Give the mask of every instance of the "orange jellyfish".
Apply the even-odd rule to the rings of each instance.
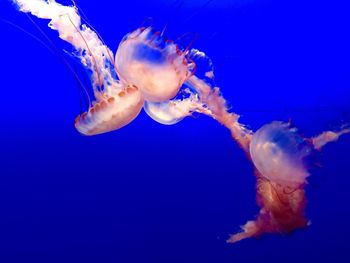
[[[306,227],[309,223],[305,215],[306,200],[305,187],[307,183],[307,177],[310,176],[308,169],[307,159],[313,151],[319,150],[325,145],[330,142],[335,141],[343,134],[350,132],[350,129],[343,129],[338,132],[327,131],[311,139],[302,137],[298,132],[296,128],[291,127],[290,123],[284,123],[275,121],[262,127],[254,133],[251,140],[248,154],[255,168],[255,175],[257,179],[256,189],[257,191],[257,201],[261,209],[255,220],[248,221],[242,228],[242,232],[232,235],[227,242],[234,243],[246,238],[253,237],[258,237],[266,233],[277,233],[286,234],[300,228]]]
[[[306,200],[304,188],[306,183],[306,179],[309,175],[305,165],[306,158],[312,151],[312,146],[303,138],[299,134],[295,128],[291,128],[289,124],[280,122],[273,122],[262,127],[253,135],[249,149],[249,154],[255,169],[255,175],[257,179],[257,201],[261,208],[260,212],[254,221],[249,221],[242,227],[244,231],[234,235],[230,238],[228,242],[236,242],[249,237],[257,237],[265,233],[288,233],[298,228],[305,227],[309,221],[305,218],[304,211]]]

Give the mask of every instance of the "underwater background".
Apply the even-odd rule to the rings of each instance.
[[[92,137],[81,136],[74,128],[74,119],[80,112],[80,95],[73,75],[62,62],[35,38],[47,41],[25,15],[21,13],[7,0],[0,0],[1,101],[0,158],[0,262],[48,262],[193,263],[266,262],[350,262],[350,190],[350,135],[345,135],[336,142],[328,144],[318,155],[306,188],[308,198],[307,217],[312,221],[310,226],[288,235],[265,235],[258,239],[249,239],[232,245],[225,243],[229,235],[239,231],[239,227],[258,213],[255,197],[255,179],[252,166],[226,129],[208,117],[196,115],[172,126],[166,126],[156,123],[143,112],[132,123],[117,131]],[[198,37],[193,47],[205,52],[213,61],[216,82],[233,111],[242,115],[241,122],[254,130],[274,120],[291,121],[305,137],[310,137],[327,130],[336,130],[350,121],[350,1],[252,0],[115,1],[109,0],[77,1],[77,5],[114,52],[123,36],[146,23],[152,23],[155,28],[174,40],[185,34]],[[48,21],[32,17],[85,82],[89,81],[88,74],[77,62],[62,50],[72,52],[72,48],[57,37],[57,33],[47,27]],[[69,0],[58,3],[70,4]]]

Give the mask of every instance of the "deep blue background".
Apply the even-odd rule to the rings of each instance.
[[[311,226],[287,236],[267,235],[258,240],[252,239],[233,245],[224,243],[229,234],[239,230],[239,226],[259,212],[255,202],[255,183],[251,166],[226,129],[207,117],[189,118],[174,126],[163,126],[153,121],[143,113],[131,124],[115,132],[94,137],[83,137],[74,130],[73,121],[79,110],[79,97],[73,76],[60,61],[35,39],[0,20],[1,81],[0,172],[0,262],[70,262],[173,263],[280,262],[350,262],[350,190],[350,136],[345,136],[339,141],[324,148],[318,159],[323,168],[314,170],[307,189],[309,200],[307,213],[312,222]],[[187,32],[198,33],[199,38],[194,47],[206,52],[213,60],[216,71],[216,80],[233,109],[243,115],[242,120],[254,130],[273,120],[293,121],[303,134],[311,136],[350,121],[350,4],[346,1],[257,0],[213,1],[206,6],[204,0],[165,1],[100,1],[77,1],[83,11],[111,48],[115,50],[123,35],[140,26],[147,17],[153,17],[155,27],[161,30],[168,23],[167,35],[173,39]],[[38,37],[44,39],[24,14],[20,13],[7,1],[0,0],[0,17],[12,22]],[[59,40],[56,33],[47,28],[48,21],[34,19],[60,50],[71,48]],[[75,62],[67,58],[77,69],[80,76],[85,76]]]

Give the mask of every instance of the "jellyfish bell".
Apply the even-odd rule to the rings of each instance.
[[[162,102],[175,97],[179,90],[190,74],[189,68],[189,64],[186,58],[186,54],[180,50],[176,44],[171,41],[164,39],[159,32],[155,32],[151,27],[138,29],[125,36],[118,48],[115,59],[115,65],[122,82],[135,85],[140,89],[144,96],[145,100],[152,102]]]
[[[165,102],[155,103],[145,101],[144,109],[148,116],[152,118],[155,121],[161,124],[166,125],[172,125],[177,123],[181,121],[185,116],[190,114],[189,112],[185,113],[182,110],[176,103],[177,102]]]
[[[148,116],[157,122],[161,124],[168,125],[172,125],[178,123],[186,117],[191,116],[193,112],[204,112],[204,105],[200,102],[199,97],[195,94],[190,94],[190,96],[186,98],[178,98],[171,100],[163,102],[158,103],[150,102],[145,101],[144,109]]]
[[[142,94],[138,88],[134,86],[129,86],[124,89],[112,91],[105,93],[103,98],[102,98],[85,112],[76,118],[75,125],[76,129],[81,133],[85,135],[95,135],[116,130],[128,124],[136,118],[142,109],[144,102]]]
[[[275,121],[269,124],[265,125],[256,132],[253,137],[250,146],[250,155],[255,166],[261,175],[271,181],[286,186],[294,188],[302,185],[306,182],[306,178],[309,174],[305,166],[305,157],[309,155],[312,149],[304,138],[299,135],[296,129],[291,128],[289,124]]]

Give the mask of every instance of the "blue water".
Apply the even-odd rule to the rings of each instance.
[[[258,262],[350,262],[349,245],[350,223],[350,136],[344,136],[336,143],[327,145],[317,158],[322,168],[313,170],[307,188],[308,202],[307,213],[312,222],[311,226],[287,236],[267,235],[259,239],[249,239],[233,245],[226,244],[225,240],[249,219],[253,219],[259,209],[255,201],[255,181],[251,165],[225,128],[206,117],[188,118],[173,126],[163,126],[153,121],[143,112],[129,125],[115,132],[93,137],[80,136],[73,127],[74,119],[80,110],[79,93],[73,76],[59,59],[33,38],[5,22],[0,21],[1,78],[0,181],[0,262],[38,262],[203,263]],[[312,136],[350,121],[350,5],[348,1],[326,1],[218,0],[205,4],[205,0],[163,1],[100,1],[77,1],[90,22],[114,51],[123,36],[153,18],[153,24],[160,32],[167,24],[166,35],[172,40],[186,33],[200,36],[194,45],[213,59],[217,84],[235,112],[242,114],[242,121],[254,130],[273,120],[292,121],[305,136]],[[24,14],[15,11],[8,1],[0,0],[0,17],[14,23],[39,38],[45,40]],[[58,39],[56,33],[47,28],[48,21],[34,19],[60,50],[72,51],[70,47]],[[75,61],[62,52],[83,79],[86,73]],[[192,40],[184,37],[179,40],[184,47]]]

